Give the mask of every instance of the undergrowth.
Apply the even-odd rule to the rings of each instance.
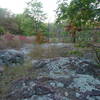
[[[4,96],[5,96],[6,93],[9,87],[14,80],[17,80],[21,78],[30,77],[34,77],[35,76],[34,71],[30,70],[32,69],[32,64],[29,62],[25,63],[25,64],[20,66],[16,66],[11,68],[5,66],[4,72],[1,74],[0,75],[0,98]]]

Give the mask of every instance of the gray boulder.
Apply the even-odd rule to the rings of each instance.
[[[4,65],[11,66],[18,64],[23,64],[24,60],[24,54],[22,52],[15,50],[1,50],[0,53],[0,65]]]

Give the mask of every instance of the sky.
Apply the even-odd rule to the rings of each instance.
[[[16,14],[21,13],[23,12],[25,7],[27,6],[26,3],[27,2],[31,0],[0,0],[0,7],[6,8],[10,10],[12,12]],[[43,4],[43,9],[46,14],[47,12],[47,17],[49,18],[45,21],[49,22],[53,22],[55,19],[55,14],[54,10],[56,10],[57,6],[56,2],[58,1],[56,0],[38,0],[41,1]]]

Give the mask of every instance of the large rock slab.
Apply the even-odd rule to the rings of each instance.
[[[24,54],[22,52],[15,50],[11,49],[13,50],[0,50],[0,65],[4,65],[11,66],[18,64],[22,64],[24,61]]]
[[[59,58],[47,59],[37,60],[33,60],[33,71],[38,75],[34,78],[30,77],[20,79],[13,82],[12,83],[8,90],[8,92],[4,99],[9,100],[100,100],[100,81],[97,77],[96,79],[93,75],[94,73],[94,67],[97,66],[87,59],[80,58],[76,57],[67,57],[65,58],[61,57]]]
[[[65,77],[59,78],[42,77],[34,79],[28,78],[24,78],[16,81],[12,83],[12,85],[9,89],[9,91],[7,95],[6,96],[6,100],[100,100],[100,88],[96,87],[99,86],[100,86],[100,80],[97,79],[89,75],[78,75],[74,76],[70,76],[69,78],[63,78]]]
[[[76,72],[74,73],[83,74],[93,74],[95,70],[94,69],[96,66],[93,62],[87,59],[76,57],[67,57],[63,58],[65,57],[61,57],[59,58],[48,59],[38,60],[34,60],[32,61],[33,65],[34,70],[35,69],[44,68],[49,70],[49,72],[69,72],[69,70],[72,70]]]

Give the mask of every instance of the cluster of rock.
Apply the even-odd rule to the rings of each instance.
[[[22,64],[24,61],[24,54],[22,52],[15,50],[0,50],[0,66],[6,65],[9,66],[13,66],[18,64]]]
[[[64,72],[62,73],[66,72],[68,72],[66,73],[73,71],[71,72],[76,72],[78,74],[94,74],[95,73],[95,69],[96,65],[91,61],[90,60],[78,57],[67,57],[63,58],[65,57],[59,57],[61,58],[48,59],[38,60],[34,60],[32,61],[33,65],[33,68],[37,69],[40,68],[44,68],[49,70],[49,72],[54,72],[52,73],[59,72]],[[72,69],[74,70],[71,70]]]
[[[77,77],[72,76],[68,78],[63,78],[65,77],[60,78],[56,78],[56,79],[48,77],[41,77],[36,79],[26,78],[18,80],[17,81],[13,83],[12,87],[10,87],[10,90],[7,96],[6,97],[7,99],[5,100],[100,100],[100,81],[88,75],[77,75]]]
[[[37,77],[34,79],[29,77],[20,79],[12,83],[12,84],[7,95],[6,96],[6,100],[100,100],[100,80],[96,78],[93,77],[95,76],[91,76],[95,73],[95,69],[93,69],[97,66],[90,61],[85,59],[84,59],[76,57],[68,57],[64,58],[60,57],[62,58],[58,58],[39,60],[32,60],[34,72],[37,72]]]

